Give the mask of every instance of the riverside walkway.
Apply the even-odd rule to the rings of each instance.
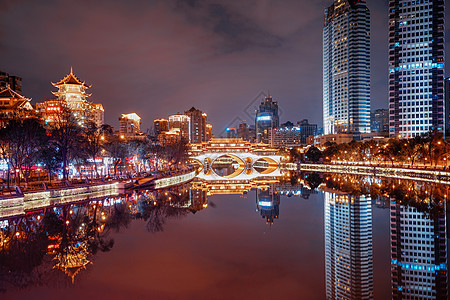
[[[374,176],[420,181],[437,183],[450,185],[450,170],[447,169],[440,166],[434,167],[426,166],[410,167],[398,166],[400,165],[389,166],[385,164],[360,164],[356,163],[348,164],[325,164],[303,163],[298,164],[298,171],[309,172],[336,173],[342,174]]]
[[[83,201],[94,201],[108,197],[115,197],[122,193],[127,189],[137,187],[155,189],[168,187],[184,183],[193,179],[197,174],[195,170],[189,168],[189,170],[165,172],[156,177],[132,178],[124,181],[116,180],[105,182],[100,181],[68,184],[57,184],[52,187],[40,186],[34,190],[28,189],[23,194],[19,188],[16,192],[8,192],[0,195],[0,219],[16,216],[23,215],[29,212],[41,209],[47,207],[55,206]],[[145,185],[150,181],[153,185]]]

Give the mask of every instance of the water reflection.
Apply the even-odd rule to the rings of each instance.
[[[105,252],[110,250],[115,243],[109,236],[110,231],[127,227],[130,222],[129,207],[122,201],[110,205],[110,200],[104,200],[57,207],[45,208],[41,210],[29,213],[27,216],[3,220],[0,232],[0,273],[1,289],[5,290],[12,286],[21,287],[53,283],[59,286],[65,282],[58,273],[62,271],[73,282],[76,275],[92,262],[92,257],[99,251]]]
[[[168,220],[181,218],[216,208],[221,206],[216,195],[243,195],[242,204],[246,201],[245,194],[254,189],[256,198],[249,196],[253,209],[246,217],[251,219],[257,213],[263,220],[258,223],[283,228],[283,201],[295,202],[319,198],[310,196],[321,192],[324,200],[324,247],[316,251],[326,268],[307,272],[322,272],[325,283],[326,299],[378,299],[374,283],[374,277],[377,261],[373,262],[374,252],[374,210],[380,208],[389,209],[391,219],[381,220],[390,226],[390,236],[385,232],[385,239],[390,238],[390,247],[383,250],[391,257],[384,262],[391,268],[391,285],[385,286],[394,299],[447,299],[448,291],[447,258],[446,203],[449,191],[448,187],[434,184],[359,176],[305,173],[279,177],[269,177],[240,180],[229,179],[211,180],[196,180],[188,184],[172,188],[153,191],[135,191],[127,194],[29,211],[24,215],[0,220],[0,288],[4,291],[12,288],[45,285],[65,286],[75,282],[94,266],[96,253],[109,251],[115,246],[112,233],[126,230],[133,220],[141,220],[149,233],[159,234],[165,230]]]
[[[420,211],[416,207],[406,206],[399,203],[395,199],[391,199],[390,214],[392,265],[391,263],[392,275],[393,299],[447,299],[447,255],[446,232],[446,214],[442,212],[434,213],[430,215]]]
[[[328,299],[373,299],[373,277],[372,220],[371,201],[369,197],[363,195],[357,196],[346,194],[325,192],[325,254],[326,276],[326,294]]]
[[[334,193],[325,193],[325,231],[326,239],[327,295],[328,299],[369,299],[373,278],[371,273],[372,257],[371,222],[369,197],[373,197],[379,207],[390,208],[391,271],[392,299],[448,299],[446,206],[449,190],[447,186],[426,183],[348,175],[338,176],[324,175],[322,188],[326,190],[332,189]],[[353,254],[361,261],[357,265],[359,274],[354,274],[351,261]],[[360,230],[360,235],[351,233],[353,226]],[[352,208],[356,205],[359,211],[355,215]],[[356,291],[362,291],[365,286],[364,294],[352,294]],[[344,247],[344,255],[335,249]],[[340,260],[336,267],[336,259]],[[338,234],[337,246],[335,239]],[[352,249],[357,251],[345,252]],[[338,193],[351,193],[341,195]],[[344,274],[344,278],[338,278]]]
[[[269,188],[263,189],[258,189],[256,193],[256,201],[257,209],[260,213],[261,217],[266,220],[266,224],[271,225],[273,224],[274,220],[278,218],[279,216],[280,194],[275,189],[275,184],[270,184]]]

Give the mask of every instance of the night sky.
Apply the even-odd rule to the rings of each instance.
[[[32,104],[51,98],[52,82],[58,81],[69,72],[72,65],[77,77],[92,84],[90,101],[102,103],[105,109],[105,122],[117,127],[120,113],[137,112],[143,119],[142,129],[151,128],[153,119],[184,111],[193,106],[207,112],[215,134],[219,135],[224,128],[242,120],[252,123],[251,113],[268,90],[279,104],[281,113],[280,122],[295,121],[305,118],[322,125],[322,34],[324,10],[333,0],[258,0],[236,1],[205,0],[103,1],[68,1],[44,0],[34,1],[2,0],[0,4],[0,70],[23,77],[23,95],[32,99]],[[387,108],[387,70],[388,0],[368,0],[367,5],[371,11],[372,63],[372,109]]]

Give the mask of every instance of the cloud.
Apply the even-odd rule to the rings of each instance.
[[[71,66],[79,77],[92,85],[92,100],[104,103],[106,121],[116,127],[121,113],[136,111],[143,119],[143,128],[152,127],[152,119],[183,111],[193,106],[205,110],[218,133],[242,112],[258,93],[269,90],[284,112],[281,121],[296,121],[307,117],[312,122],[322,124],[322,33],[324,8],[331,4],[331,0],[302,1],[298,0],[259,0],[237,1],[214,0],[90,1],[68,1],[42,0],[38,1],[11,1],[0,12],[0,66],[2,70],[23,77],[23,89],[25,96],[41,101],[51,97],[51,81],[57,81],[66,74]],[[371,0],[367,2],[372,14],[372,108],[387,107],[387,26],[386,21],[387,3]]]

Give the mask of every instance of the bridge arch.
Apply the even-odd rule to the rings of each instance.
[[[229,153],[216,157],[214,160],[212,160],[210,169],[216,174],[221,177],[226,178],[233,178],[239,175],[246,169],[246,165],[242,158],[241,158],[236,155]],[[220,174],[220,172],[218,172],[218,166],[216,165],[222,162],[219,160],[222,160],[226,158],[230,158],[234,160],[235,164],[237,164],[237,166],[235,169],[233,162],[229,163],[229,164],[233,165],[233,169],[232,173]],[[228,162],[224,162],[225,165]]]
[[[252,168],[256,171],[261,174],[269,174],[273,172],[278,168],[279,164],[273,159],[269,157],[261,157],[253,163]]]

